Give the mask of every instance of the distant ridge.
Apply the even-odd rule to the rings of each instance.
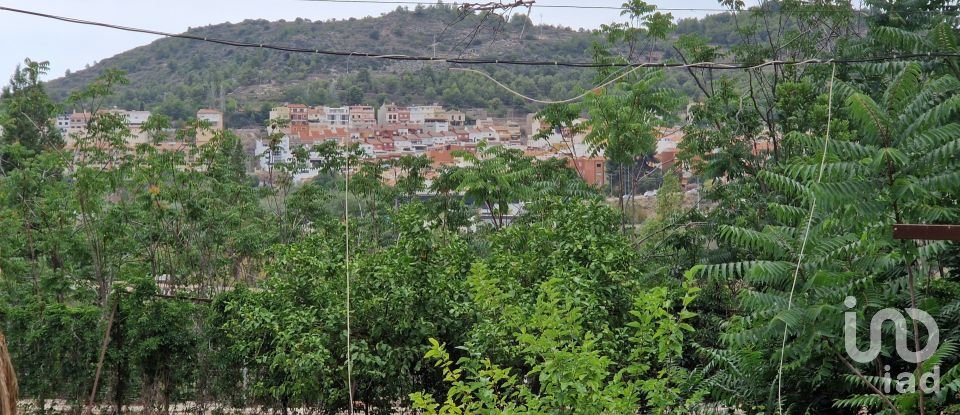
[[[103,60],[90,67],[48,82],[47,89],[55,99],[63,99],[71,92],[89,83],[109,67],[126,71],[130,84],[119,87],[109,104],[131,109],[150,109],[182,120],[201,107],[224,107],[230,124],[237,127],[261,123],[270,105],[285,101],[312,104],[377,104],[386,100],[402,103],[441,102],[448,106],[488,108],[502,115],[514,110],[527,111],[538,109],[469,74],[450,74],[442,64],[415,62],[401,62],[237,48],[191,40],[164,38]],[[481,18],[472,15],[457,23],[459,12],[455,7],[442,5],[410,9],[402,7],[378,17],[324,21],[297,19],[293,21],[248,20],[189,29],[187,33],[224,39],[343,51],[473,57],[493,57],[505,59],[590,61],[590,47],[595,38],[591,32],[547,25],[536,26],[522,14],[515,14],[508,23],[488,19],[476,34],[472,35]],[[527,94],[554,97],[569,96],[590,83],[594,74],[591,70],[489,66],[482,68]]]

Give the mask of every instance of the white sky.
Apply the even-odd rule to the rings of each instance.
[[[341,19],[351,17],[377,16],[395,9],[398,5],[328,3],[295,0],[18,0],[0,0],[0,6],[22,9],[63,16],[169,32],[184,32],[187,28],[227,22],[238,22],[246,19],[291,20],[301,17],[313,20]],[[39,61],[47,60],[52,64],[48,78],[61,77],[66,69],[77,70],[84,66],[156,40],[156,36],[117,31],[105,28],[86,26],[0,11],[0,84],[4,84],[17,65],[27,57]],[[620,19],[619,10],[600,10],[539,8],[534,6],[531,18],[535,21],[577,28],[591,28]],[[648,0],[648,2],[666,8],[718,8],[717,0]],[[538,4],[566,4],[618,6],[625,0],[538,0]],[[704,12],[674,12],[674,18],[702,16]]]

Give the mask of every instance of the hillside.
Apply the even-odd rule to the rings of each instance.
[[[110,104],[131,108],[147,108],[180,119],[187,118],[200,106],[224,107],[233,126],[241,127],[260,123],[270,105],[285,101],[332,105],[395,101],[399,103],[438,102],[451,106],[488,108],[500,116],[512,110],[531,111],[539,107],[526,103],[471,74],[448,72],[445,65],[312,55],[265,50],[237,48],[190,40],[164,38],[98,62],[93,66],[49,82],[48,89],[55,98],[64,99],[70,92],[88,83],[108,67],[126,70],[130,83],[117,91]],[[344,51],[429,55],[435,52],[440,56],[516,58],[540,60],[590,60],[589,48],[594,39],[593,33],[548,25],[538,26],[518,14],[508,22],[498,23],[488,19],[474,38],[470,35],[482,20],[474,15],[456,23],[459,12],[450,6],[409,9],[401,7],[380,17],[334,21],[280,21],[250,20],[189,29],[187,33],[215,38]],[[482,68],[525,94],[557,98],[573,95],[584,86],[589,85],[595,73],[591,70],[555,68],[490,66]],[[675,75],[677,86],[687,81]]]

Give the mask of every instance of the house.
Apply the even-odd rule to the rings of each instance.
[[[459,141],[458,136],[455,132],[447,131],[448,132],[438,133],[437,141],[445,145],[455,144]]]
[[[423,127],[425,131],[441,132],[445,132],[449,130],[450,126],[449,122],[445,119],[435,118],[427,118],[423,123]]]
[[[75,112],[71,114],[62,114],[55,119],[55,123],[56,127],[63,137],[68,148],[75,144],[76,139],[76,135],[81,135],[86,132],[88,124],[93,117],[91,113],[85,112],[81,113]],[[98,114],[113,114],[123,119],[127,127],[130,131],[131,136],[127,138],[128,144],[133,144],[144,143],[148,141],[146,135],[141,133],[141,127],[149,118],[151,114],[149,111],[132,111],[114,108],[105,110],[98,111]]]
[[[70,126],[70,114],[62,114],[56,117],[55,123],[58,130],[62,136],[66,137],[68,131]]]
[[[395,150],[395,141],[391,138],[387,138],[369,137],[365,139],[365,143],[371,145],[375,151],[380,152],[391,152]]]
[[[446,165],[454,165],[456,160],[452,153],[452,150],[444,148],[445,149],[437,149],[428,151],[426,155],[432,162],[434,168]]]
[[[101,112],[114,114],[124,119],[127,127],[132,129],[136,128],[139,129],[149,118],[152,112],[146,111],[134,111],[118,109],[114,108],[115,109],[104,110]]]
[[[374,108],[370,106],[355,105],[349,107],[349,128],[365,129],[369,129],[373,128],[377,125],[376,112]]]
[[[281,121],[289,121],[291,118],[290,109],[286,106],[279,106],[271,109],[269,113],[269,119],[272,121],[276,120]]]
[[[478,128],[487,128],[495,126],[497,123],[492,119],[494,118],[486,117],[488,118],[481,119],[477,119],[475,125]]]
[[[272,146],[268,143],[265,143],[261,140],[256,140],[255,144],[254,157],[259,159],[259,166],[261,170],[269,170],[274,166],[280,163],[287,163],[292,159],[291,144],[291,136],[285,135]]]
[[[568,159],[568,166],[576,170],[584,181],[593,186],[602,187],[606,185],[606,160],[604,156],[600,155],[595,156],[587,154],[586,155]]]
[[[322,107],[313,107],[307,111],[307,120],[308,126],[310,130],[317,130],[329,127],[328,121],[326,115],[325,109]]]
[[[358,145],[361,152],[365,157],[370,158],[374,157],[375,153],[375,146],[366,143],[362,143]]]
[[[396,151],[409,152],[413,152],[414,148],[413,143],[407,138],[409,137],[405,137],[401,140],[394,141],[394,146]]]
[[[495,141],[497,138],[497,133],[493,129],[488,127],[489,128],[475,128],[467,130],[469,135],[469,141],[473,143],[478,143],[482,141]]]
[[[86,133],[88,124],[92,118],[92,114],[88,112],[73,112],[68,117],[66,133],[63,138],[65,142],[66,147],[71,148],[76,142],[77,136],[81,136]]]
[[[660,152],[656,155],[656,159],[660,162],[661,171],[666,171],[671,170],[676,168],[676,157],[677,151],[674,147],[674,149],[667,150]]]
[[[458,111],[446,111],[444,115],[446,119],[451,126],[460,127],[464,126],[466,121],[465,113]]]
[[[151,115],[150,111],[134,111],[115,109],[111,109],[104,112],[114,114],[124,119],[126,125],[131,135],[126,138],[127,145],[145,144],[150,142],[150,138],[147,133],[142,131],[142,126],[147,122]]]
[[[356,129],[354,130],[360,139],[366,140],[378,137],[377,133],[374,129],[368,128],[362,129]]]
[[[512,139],[512,135],[510,130],[507,126],[501,125],[497,125],[491,127],[494,131],[497,137],[496,139],[499,141],[504,142],[510,141]]]
[[[664,171],[676,168],[676,157],[678,150],[678,146],[682,141],[684,136],[681,129],[677,128],[672,130],[660,129],[661,135],[656,144],[656,158],[660,163],[660,168]]]
[[[431,105],[419,106],[413,106],[408,108],[409,114],[409,122],[420,124],[424,124],[427,120],[440,118],[445,120],[446,119],[443,115],[443,107],[436,104]]]
[[[290,116],[290,127],[299,126],[307,127],[308,125],[307,106],[300,104],[291,104],[287,106],[289,110]]]
[[[223,113],[215,109],[199,109],[196,117],[198,121],[207,121],[210,125],[209,130],[197,132],[196,141],[197,145],[201,145],[207,143],[213,136],[217,132],[223,131],[224,127],[224,120]]]
[[[324,111],[326,115],[327,124],[334,127],[350,127],[350,107],[324,107]]]
[[[399,107],[394,104],[388,104],[384,103],[377,111],[376,117],[377,119],[377,124],[380,126],[399,123]]]
[[[69,122],[68,133],[82,133],[86,131],[87,125],[92,118],[92,114],[88,112],[73,112],[69,117]]]

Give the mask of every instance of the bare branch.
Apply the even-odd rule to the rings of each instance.
[[[465,12],[474,12],[479,11],[494,12],[498,11],[502,13],[505,13],[512,9],[521,7],[524,8],[531,8],[535,2],[535,0],[516,0],[512,2],[504,3],[502,1],[496,2],[493,1],[485,3],[463,3],[460,8]]]

